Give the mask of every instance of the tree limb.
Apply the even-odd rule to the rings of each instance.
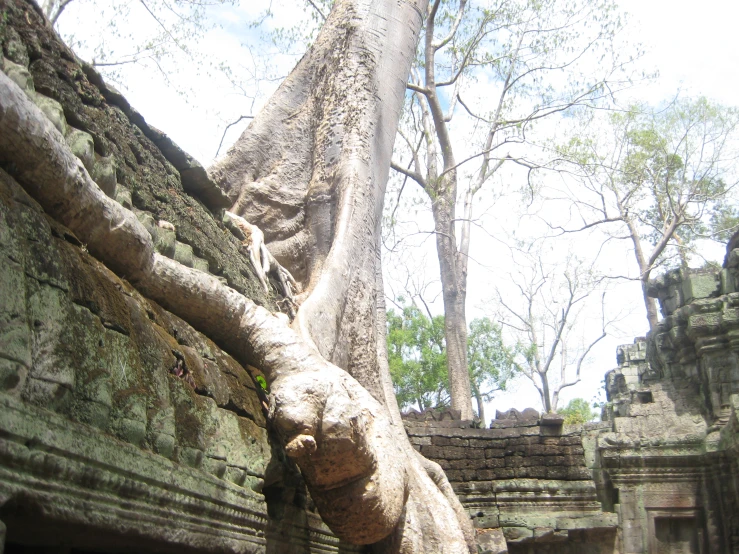
[[[227,132],[232,126],[237,124],[245,119],[253,119],[255,116],[247,115],[242,115],[236,120],[226,126],[222,135],[217,151],[215,155],[217,157],[219,153],[221,148]]]

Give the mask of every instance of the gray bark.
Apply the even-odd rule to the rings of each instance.
[[[484,401],[479,389],[475,384],[472,384],[472,388],[476,401],[478,409],[478,417],[484,428],[486,425],[486,417],[484,407]]]
[[[423,6],[418,2],[373,2],[366,0],[338,2],[313,46],[223,160],[209,171],[235,201],[232,210],[260,226],[273,256],[293,273],[306,292],[293,327],[328,359],[347,370],[379,400],[388,403],[378,367],[376,317],[377,293],[373,285],[377,279],[376,237],[398,115],[401,108],[409,64],[415,49]]]
[[[661,241],[655,248],[652,255],[649,260],[645,256],[637,229],[632,219],[628,217],[627,212],[623,207],[619,197],[618,201],[619,209],[628,229],[630,237],[634,246],[634,252],[640,274],[640,282],[650,330],[655,330],[659,321],[658,311],[655,299],[648,296],[648,286],[651,273],[652,265],[664,249],[665,241]],[[661,248],[658,247],[662,244]]]
[[[548,376],[546,372],[540,373],[542,385],[542,395],[543,405],[545,413],[550,413],[556,410],[556,404],[552,405],[551,396],[548,379]]]
[[[433,0],[426,21],[424,52],[424,86],[418,93],[423,113],[423,124],[426,136],[428,165],[425,177],[420,174],[420,164],[416,163],[416,171],[409,173],[396,166],[394,168],[408,175],[418,182],[431,199],[442,288],[445,317],[445,334],[448,370],[452,408],[460,411],[462,419],[473,420],[473,414],[467,356],[467,328],[465,307],[466,301],[467,266],[469,250],[469,222],[463,222],[461,239],[458,247],[455,230],[456,206],[458,187],[455,159],[450,135],[436,87],[435,70],[435,54],[445,41],[434,43],[435,18],[440,4],[439,0]],[[442,162],[442,173],[437,166],[435,136],[438,141]],[[458,26],[465,4],[463,0],[454,28]]]
[[[439,261],[444,307],[446,348],[452,408],[460,411],[462,419],[472,420],[471,388],[468,367],[467,353],[466,300],[467,265],[467,253],[457,250],[454,227],[456,192],[456,172],[452,175],[439,180],[449,182],[432,201],[432,210],[435,224],[437,251]]]
[[[13,176],[53,217],[71,229],[94,255],[148,296],[201,330],[242,363],[260,367],[270,384],[270,414],[289,455],[298,463],[322,517],[339,537],[354,544],[375,544],[376,552],[474,552],[474,539],[470,522],[439,468],[422,460],[408,442],[392,400],[383,347],[384,337],[378,293],[381,288],[377,240],[384,188],[407,72],[425,7],[409,1],[339,2],[314,46],[215,173],[228,188],[242,214],[265,227],[265,235],[283,247],[280,261],[301,277],[308,291],[292,327],[213,277],[156,254],[149,234],[133,214],[104,195],[49,121],[13,82],[0,73],[0,164],[13,170]],[[400,48],[401,59],[391,57],[387,43]]]

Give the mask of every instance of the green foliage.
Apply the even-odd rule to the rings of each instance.
[[[650,244],[657,245],[663,238],[665,229],[675,220],[681,221],[674,237],[686,248],[698,238],[711,234],[711,226],[718,233],[724,234],[736,224],[736,209],[726,203],[731,188],[724,179],[730,167],[725,163],[726,141],[739,123],[739,111],[711,103],[705,98],[675,102],[667,109],[654,113],[633,109],[624,115],[614,116],[614,122],[625,129],[624,142],[627,151],[620,169],[623,185],[639,193],[635,196],[643,200],[639,214],[644,236]]]
[[[474,319],[470,325],[468,336],[468,362],[471,385],[484,401],[490,401],[495,391],[504,390],[511,379],[515,377],[517,370],[514,351],[505,345],[503,341],[501,327],[495,324],[488,318]]]
[[[265,378],[260,375],[256,375],[255,379],[260,386],[264,391],[268,393],[269,392],[268,385]]]
[[[404,306],[400,315],[394,309],[387,312],[388,333],[387,337],[389,365],[397,399],[401,409],[412,407],[422,410],[448,406],[450,401],[444,333],[444,316],[430,318],[413,305]],[[496,391],[503,390],[516,372],[512,353],[503,343],[501,329],[487,318],[473,320],[468,335],[468,357],[470,376],[473,388],[485,401],[490,400]]]
[[[592,409],[590,404],[584,398],[575,398],[570,401],[565,408],[558,411],[558,413],[565,416],[565,424],[579,424],[593,421],[599,414]]]
[[[388,331],[387,340],[390,371],[399,405],[404,408],[416,405],[419,410],[449,405],[447,364],[444,339],[444,319],[441,315],[430,319],[414,306],[405,306],[400,314],[396,314],[394,310],[390,310],[387,315]]]
[[[738,155],[739,109],[723,106],[700,97],[692,99],[680,99],[658,109],[636,104],[625,112],[610,115],[605,126],[599,127],[595,118],[585,121],[582,135],[572,140],[559,151],[567,159],[581,168],[587,193],[593,193],[595,202],[580,190],[574,203],[594,215],[597,223],[613,224],[621,222],[632,239],[641,242],[646,255],[639,272],[649,271],[657,265],[687,265],[699,239],[710,238],[725,241],[739,228],[739,212],[736,207],[736,186],[739,182],[735,167]],[[652,245],[652,253],[646,252],[646,245]]]
[[[739,208],[732,204],[726,203],[714,206],[711,215],[710,213],[709,229],[715,239],[722,242],[728,242],[732,235],[739,230]]]

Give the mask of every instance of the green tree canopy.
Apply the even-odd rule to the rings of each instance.
[[[414,305],[403,306],[401,314],[391,309],[387,314],[388,334],[387,338],[389,365],[399,405],[403,408],[416,407],[420,410],[449,406],[450,399],[444,331],[444,316],[429,317]],[[468,335],[468,350],[469,370],[473,393],[478,403],[478,416],[484,421],[484,402],[490,400],[496,391],[504,390],[515,372],[514,353],[504,344],[500,327],[487,318],[473,320]]]
[[[736,162],[739,157],[739,110],[699,98],[677,100],[664,107],[633,106],[625,112],[590,116],[583,121],[583,128],[558,152],[576,167],[577,185],[555,193],[554,198],[568,198],[571,203],[568,222],[552,227],[563,233],[587,230],[599,226],[610,239],[624,239],[631,242],[639,273],[650,328],[654,329],[659,319],[655,300],[648,295],[648,283],[654,269],[677,265],[688,266],[691,254],[700,254],[698,239],[711,238],[725,240],[736,230],[738,223]]]
[[[517,369],[514,358],[514,351],[504,344],[501,327],[486,317],[472,320],[468,335],[468,364],[472,391],[478,405],[478,416],[481,421],[485,422],[484,402],[491,400],[495,392],[506,389],[509,381],[515,376]]]
[[[558,413],[565,416],[565,424],[572,424],[585,423],[594,420],[599,414],[593,410],[590,404],[584,398],[574,398],[569,402],[565,408],[558,411]]]
[[[398,315],[393,309],[387,312],[388,336],[387,335],[389,365],[397,399],[401,409],[415,405],[422,411],[428,408],[446,406],[449,402],[447,367],[444,339],[444,316],[427,317],[416,307],[411,305],[404,307]]]

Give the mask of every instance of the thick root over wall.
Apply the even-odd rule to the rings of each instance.
[[[375,544],[376,552],[417,552],[460,553],[474,551],[469,521],[449,489],[437,485],[404,436],[403,429],[393,423],[388,410],[348,373],[325,360],[310,342],[304,340],[281,320],[208,274],[185,267],[154,252],[151,236],[133,214],[106,196],[90,177],[81,162],[71,152],[61,134],[15,83],[0,73],[0,163],[51,216],[71,229],[96,257],[146,295],[198,328],[241,362],[261,368],[271,385],[271,416],[289,453],[298,463],[324,520],[339,537],[354,544]]]

